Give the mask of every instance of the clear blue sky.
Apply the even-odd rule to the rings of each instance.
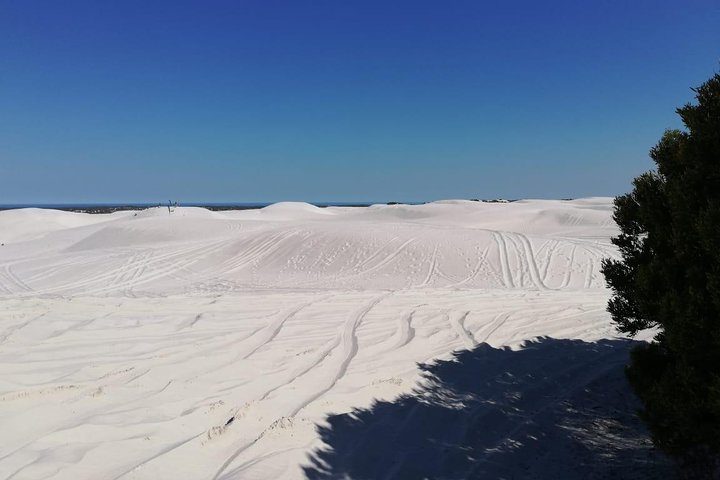
[[[632,177],[652,167],[646,153],[667,127],[680,127],[675,108],[694,99],[691,90],[720,69],[720,2],[691,0],[515,1],[340,1],[178,1],[134,0],[112,1],[4,0],[0,2],[0,203],[46,203],[180,200],[186,202],[258,201],[404,201],[478,197],[553,198],[619,194],[629,189]]]

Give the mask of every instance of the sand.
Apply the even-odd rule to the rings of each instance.
[[[590,478],[594,463],[582,450],[598,444],[619,458],[647,440],[642,433],[631,446],[584,426],[555,431],[571,403],[581,414],[598,397],[586,398],[599,383],[624,396],[620,409],[633,404],[620,375],[630,343],[618,340],[605,308],[609,295],[599,270],[602,258],[618,255],[608,239],[617,233],[609,197],[568,201],[529,200],[503,204],[451,200],[427,204],[320,208],[304,203],[280,203],[258,210],[214,212],[199,208],[160,208],[95,215],[33,209],[0,211],[0,351],[0,479],[128,479],[427,478],[531,478],[533,467],[566,478]],[[436,384],[457,393],[450,383],[469,392],[466,398],[438,404]],[[434,406],[419,426],[401,413],[420,404]],[[604,415],[617,428],[638,428],[618,412]],[[489,405],[515,405],[522,416],[496,406],[491,420],[477,412]],[[511,372],[526,379],[509,391],[497,387]],[[434,436],[443,439],[444,449],[429,450],[422,442]],[[528,439],[551,435],[540,447]],[[455,365],[446,378],[442,365]],[[454,447],[466,445],[461,459]],[[501,456],[521,450],[513,459]],[[460,439],[457,425],[466,425]]]

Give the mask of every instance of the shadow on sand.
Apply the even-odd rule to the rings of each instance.
[[[424,379],[415,391],[392,402],[377,402],[370,408],[330,417],[318,430],[325,447],[313,452],[305,472],[308,479],[491,479],[618,479],[670,478],[673,474],[672,464],[652,447],[647,432],[634,413],[640,405],[626,383],[623,372],[629,350],[636,342],[621,340],[606,340],[595,343],[542,338],[524,344],[521,349],[495,348],[483,343],[474,349],[455,353],[453,359],[420,366]]]

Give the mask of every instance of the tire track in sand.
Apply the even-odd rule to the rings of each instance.
[[[217,270],[213,275],[220,276],[230,274],[244,269],[262,260],[281,248],[282,244],[287,240],[297,236],[299,232],[294,230],[275,232],[255,243],[251,242],[251,245],[239,254],[234,256],[232,260],[226,263],[224,267]]]
[[[376,297],[349,317],[338,332],[338,336],[329,348],[325,349],[312,365],[304,370],[300,375],[301,376],[311,370],[329,356],[331,352],[336,346],[341,345],[343,350],[343,358],[336,372],[325,386],[300,402],[286,417],[293,417],[307,406],[330,390],[345,373],[350,363],[357,353],[358,349],[356,333],[357,328],[370,310],[394,292],[387,292]],[[213,476],[211,480],[218,480],[237,457],[260,440],[272,425],[272,423],[252,440],[246,442],[242,445],[226,459]],[[281,387],[277,387],[267,392],[262,398],[266,398],[270,393]],[[285,385],[293,382],[298,376]]]
[[[316,303],[325,301],[333,297],[335,295],[325,295],[325,296],[306,302],[294,307],[280,315],[272,322],[267,326],[252,336],[257,336],[260,341],[239,359],[246,359],[252,355],[261,348],[273,340],[279,333],[286,322],[291,319],[302,310]]]
[[[516,233],[516,235],[522,245],[525,255],[526,264],[531,278],[536,287],[542,290],[550,290],[544,282],[541,275],[540,275],[538,267],[530,241],[524,234]]]
[[[563,281],[560,287],[560,289],[568,287],[571,280],[572,274],[572,264],[574,263],[576,250],[577,246],[573,244],[570,254],[568,258],[568,262]]]
[[[337,370],[325,386],[311,395],[298,405],[288,416],[293,417],[300,411],[314,401],[333,388],[339,379],[344,376],[350,364],[357,353],[358,349],[356,330],[366,315],[379,303],[392,294],[392,292],[388,292],[376,297],[349,317],[341,328],[339,334],[340,339],[339,344],[342,348],[342,360]]]
[[[412,326],[412,320],[418,309],[414,309],[403,314],[400,318],[398,327],[400,334],[398,339],[391,349],[391,351],[402,347],[408,344],[415,336],[415,330]]]
[[[482,330],[483,338],[479,343],[486,343],[495,332],[502,326],[503,326],[510,316],[512,312],[503,312],[496,315],[490,323]]]
[[[30,287],[18,277],[13,272],[9,264],[4,266],[2,270],[0,270],[4,277],[8,279],[11,287],[19,289],[22,292],[33,292],[33,289]],[[13,293],[9,287],[5,286],[5,288],[11,293]]]
[[[408,246],[416,240],[412,238],[403,243],[394,251],[390,253],[382,260],[375,265],[365,270],[359,272],[355,274],[359,276],[373,272],[383,267],[389,263],[394,259]]]
[[[471,311],[466,311],[461,314],[448,315],[450,323],[453,328],[468,350],[470,350],[476,347],[477,343],[472,335],[467,330],[464,325],[466,319],[470,312]]]
[[[119,269],[124,269],[128,266],[124,264],[119,267],[72,282],[65,283],[36,291],[45,294],[78,289],[87,287],[83,294],[92,294],[101,293],[110,290],[117,290],[128,287],[133,287],[139,284],[154,280],[170,273],[171,268],[159,269],[155,271],[163,274],[155,276],[150,275],[151,278],[133,282],[122,281],[114,285],[103,283],[116,277]],[[147,267],[165,263],[170,260],[182,259],[176,263],[183,265],[191,264],[221,248],[225,242],[225,239],[205,245],[194,244],[191,246],[172,251],[168,253],[153,256],[146,264]]]
[[[508,258],[508,248],[503,234],[498,231],[493,231],[494,238],[498,246],[503,280],[506,288],[513,288],[515,287],[510,269]]]
[[[433,251],[430,264],[427,275],[422,283],[418,285],[418,287],[428,286],[436,269],[437,263],[437,259],[438,245],[436,244]]]
[[[477,261],[475,265],[468,276],[464,279],[460,281],[453,284],[447,286],[447,288],[454,288],[459,287],[475,279],[479,273],[481,269],[483,263],[486,262],[489,251],[490,246],[488,244],[480,254]],[[497,275],[497,272],[488,264],[494,275]]]

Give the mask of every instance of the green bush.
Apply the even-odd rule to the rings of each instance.
[[[677,110],[687,131],[668,130],[650,153],[658,169],[635,178],[633,191],[615,199],[614,218],[622,232],[611,241],[620,249],[621,260],[604,260],[603,275],[614,293],[607,307],[619,331],[634,336],[640,329],[657,328],[653,343],[633,351],[626,375],[644,405],[641,416],[649,427],[656,446],[677,459],[685,476],[696,478],[720,478],[720,75],[716,74],[695,91],[698,104],[689,104]]]

